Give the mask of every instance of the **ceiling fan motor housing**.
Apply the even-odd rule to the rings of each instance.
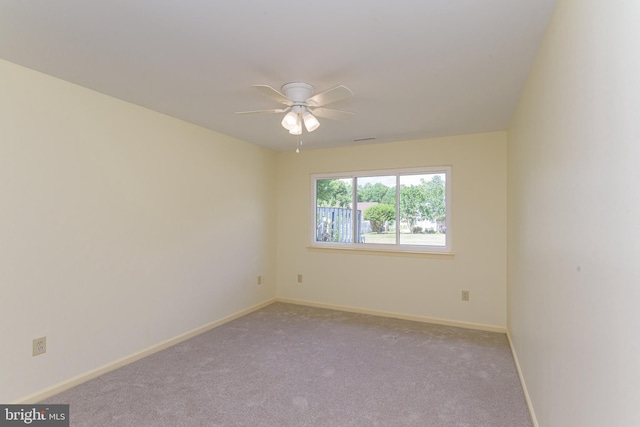
[[[298,82],[293,82],[283,85],[281,88],[286,97],[293,101],[294,105],[306,105],[306,101],[311,97],[314,91],[314,87],[308,83]]]

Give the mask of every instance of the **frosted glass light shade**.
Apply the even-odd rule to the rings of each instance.
[[[300,135],[302,132],[302,124],[301,120],[298,120],[295,124],[295,125],[290,128],[292,129],[289,129],[289,133],[295,135]]]
[[[284,117],[281,123],[284,128],[290,131],[294,128],[295,128],[298,123],[298,114],[293,111],[289,111]]]
[[[312,132],[318,128],[320,124],[316,117],[312,115],[309,111],[305,111],[303,115],[303,118],[305,126],[308,132]]]

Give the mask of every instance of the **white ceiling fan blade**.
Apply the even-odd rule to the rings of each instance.
[[[291,108],[287,108],[283,109],[277,109],[259,110],[249,111],[237,112],[234,114],[239,115],[262,114],[281,113],[287,112],[287,111]]]
[[[318,107],[326,105],[349,97],[353,95],[353,92],[344,85],[340,85],[335,87],[319,93],[311,97],[307,100],[307,104],[313,107],[318,106]]]
[[[311,110],[314,115],[325,118],[337,120],[348,120],[354,117],[356,113],[345,111],[332,109],[322,108],[316,108]]]
[[[258,89],[263,93],[276,101],[283,104],[291,106],[293,103],[292,101],[279,91],[267,85],[254,85],[252,86]]]

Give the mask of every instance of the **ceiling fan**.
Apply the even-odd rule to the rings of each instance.
[[[251,111],[235,112],[239,115],[276,113],[286,113],[281,123],[284,128],[294,135],[301,135],[303,124],[308,133],[316,130],[320,124],[316,116],[331,119],[345,120],[353,117],[355,113],[339,110],[323,108],[324,106],[352,96],[353,92],[344,85],[340,85],[314,95],[314,87],[308,83],[298,82],[285,83],[281,88],[281,92],[267,85],[257,85],[253,86],[274,100],[286,106],[286,108]]]

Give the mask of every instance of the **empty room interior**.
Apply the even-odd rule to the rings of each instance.
[[[504,338],[532,426],[640,426],[640,313],[635,304],[640,298],[640,166],[640,1],[569,0],[409,1],[402,7],[360,1],[308,4],[285,2],[183,2],[170,5],[146,1],[97,4],[65,0],[59,2],[0,0],[0,280],[1,300],[0,404],[34,404],[185,342],[280,307],[288,313],[324,316],[364,315],[369,319],[497,334]],[[345,182],[350,187],[341,211],[354,210],[358,179],[384,175],[396,180],[391,219],[364,239],[354,227],[344,243],[318,233],[322,182]],[[446,177],[446,220],[424,210],[418,226],[403,216],[402,179],[416,173]],[[289,111],[297,114],[293,128],[284,128]],[[311,409],[312,401],[294,400],[293,407]],[[38,339],[46,337],[46,352],[37,354]],[[376,244],[382,234],[392,241]]]

